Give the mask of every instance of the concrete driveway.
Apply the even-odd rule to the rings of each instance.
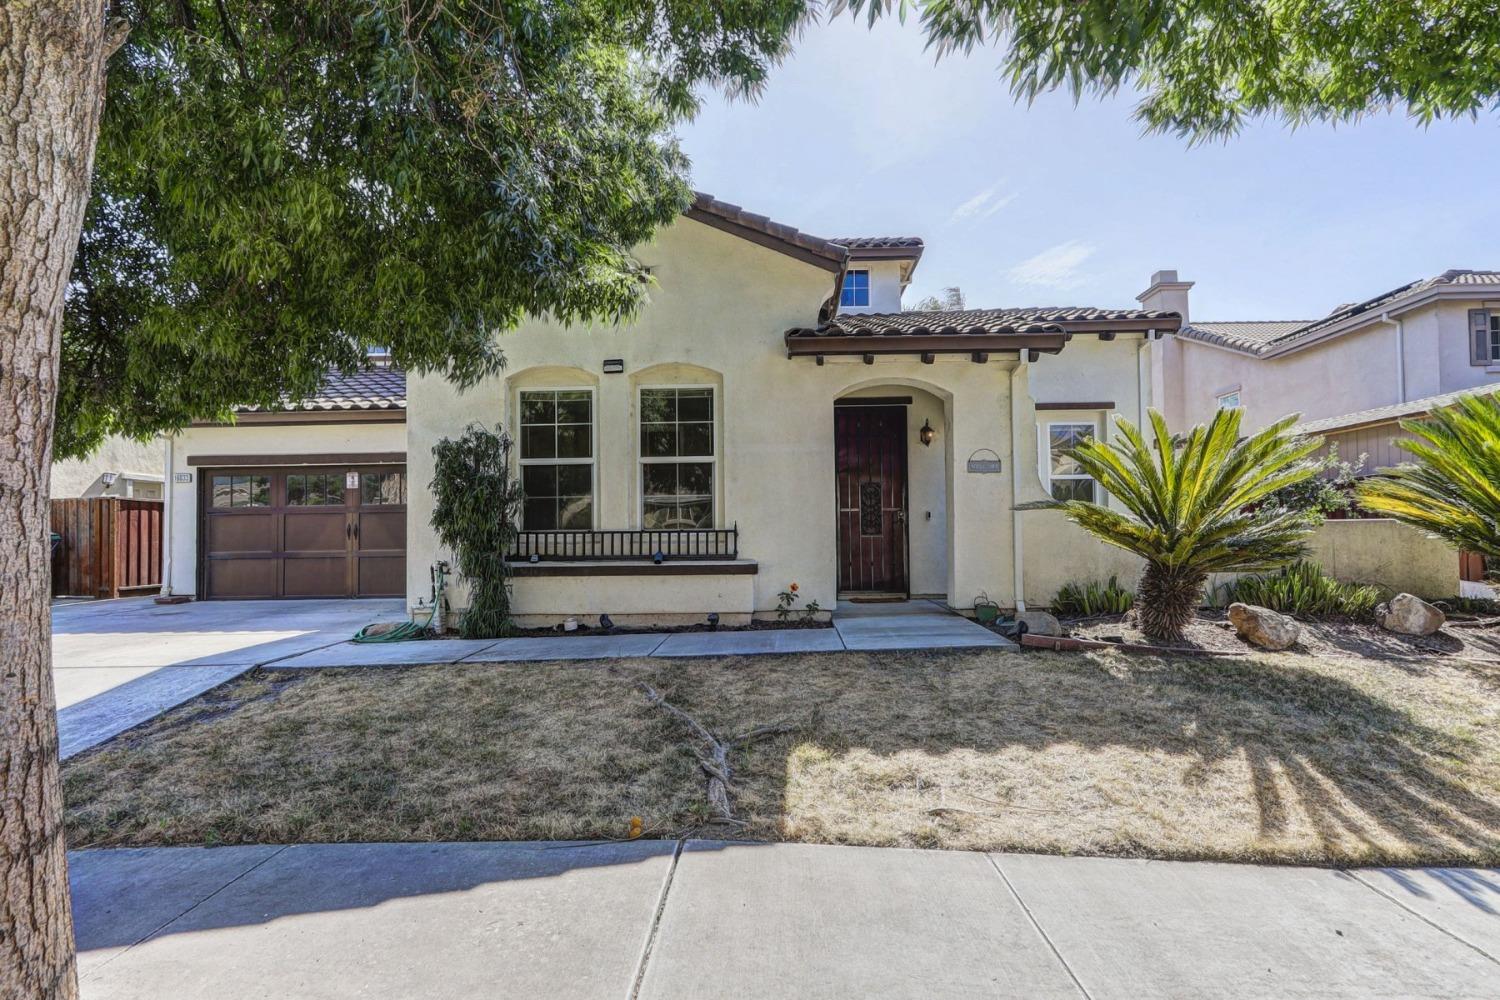
[[[1500,873],[1476,869],[1336,870],[695,840],[596,844],[527,843],[367,844],[92,850],[69,855],[82,996],[87,1000],[296,997],[305,1000],[394,1000],[405,997],[693,1000],[1012,998],[1016,1000],[1396,1000],[1493,1000],[1500,977]]]
[[[58,700],[62,750],[64,759],[255,667],[341,642],[367,623],[405,618],[401,599],[208,602],[158,606],[149,597],[58,605],[53,608],[53,674]]]

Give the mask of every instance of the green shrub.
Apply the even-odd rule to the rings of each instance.
[[[1053,614],[1068,617],[1089,617],[1114,614],[1124,614],[1132,608],[1135,596],[1131,590],[1120,585],[1114,575],[1105,583],[1091,581],[1083,583],[1069,583],[1060,588],[1052,603]]]
[[[433,449],[435,472],[430,488],[435,502],[431,522],[440,542],[453,552],[453,568],[469,584],[469,605],[459,620],[459,631],[464,638],[493,638],[505,635],[510,627],[509,567],[505,556],[515,541],[524,492],[511,476],[509,459],[512,442],[508,434],[492,432],[477,424],[470,424],[458,440],[443,438]]]
[[[1243,577],[1221,587],[1225,604],[1237,602],[1256,605],[1294,616],[1309,617],[1345,616],[1352,618],[1365,618],[1371,616],[1376,606],[1384,598],[1380,587],[1343,583],[1325,574],[1316,563],[1303,560],[1270,574]]]

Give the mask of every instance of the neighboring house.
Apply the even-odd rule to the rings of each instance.
[[[1418,280],[1355,304],[1343,305],[1317,320],[1212,322],[1192,320],[1187,296],[1193,283],[1178,280],[1176,271],[1159,271],[1138,299],[1145,308],[1174,310],[1185,318],[1178,336],[1158,346],[1158,397],[1166,401],[1166,414],[1173,427],[1187,427],[1206,419],[1220,406],[1242,406],[1249,428],[1258,428],[1288,413],[1301,413],[1300,429],[1324,435],[1349,462],[1366,455],[1365,472],[1400,463],[1406,454],[1391,443],[1401,435],[1397,420],[1424,413],[1459,394],[1500,389],[1500,271],[1451,270],[1435,277]]]
[[[901,313],[901,296],[924,249],[916,237],[823,240],[703,195],[682,218],[635,251],[655,279],[647,304],[630,325],[566,326],[538,318],[503,336],[507,371],[462,393],[442,378],[379,368],[332,380],[320,396],[276,412],[244,413],[236,425],[191,427],[169,442],[171,590],[204,598],[405,594],[411,605],[429,598],[431,565],[448,557],[430,528],[433,445],[476,421],[514,436],[516,470],[527,492],[514,584],[515,609],[523,623],[607,612],[620,622],[698,620],[713,611],[727,624],[775,612],[778,594],[796,581],[801,597],[830,610],[837,596],[932,595],[961,610],[983,594],[1004,606],[1048,602],[1061,582],[1134,572],[1134,558],[1093,540],[1052,512],[1018,512],[1015,504],[1048,496],[1092,496],[1096,487],[1060,454],[1081,437],[1109,433],[1113,413],[1139,420],[1152,400],[1151,342],[1180,325],[1172,310],[1065,307]]]
[[[113,496],[140,499],[163,499],[163,445],[160,439],[144,442],[122,437],[108,437],[95,452],[83,459],[70,459],[54,462],[52,467],[50,497],[56,499]]]

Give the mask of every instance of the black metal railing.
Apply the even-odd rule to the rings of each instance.
[[[509,556],[511,561],[525,562],[536,556],[539,561],[654,560],[659,554],[664,561],[738,559],[738,525],[726,529],[614,530],[573,531],[550,530],[520,532]]]

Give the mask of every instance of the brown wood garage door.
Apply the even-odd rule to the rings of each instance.
[[[383,597],[404,595],[407,485],[404,466],[325,466],[317,467],[206,469],[201,474],[202,543],[201,592],[207,598]]]

